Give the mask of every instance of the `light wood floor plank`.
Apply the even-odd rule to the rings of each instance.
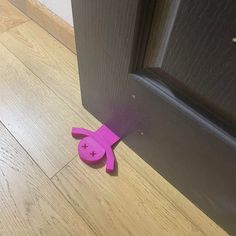
[[[226,235],[228,234],[213,221],[184,196],[174,187],[169,183],[157,172],[142,159],[134,152],[123,143],[120,143],[115,152],[116,156],[119,156],[119,158],[124,160],[130,166],[131,166],[134,172],[150,184],[150,188],[151,188],[153,192],[158,192],[166,199],[172,203],[175,208],[179,211],[189,220],[195,225],[206,235]]]
[[[81,106],[80,98],[78,73],[77,64],[77,59],[76,55],[66,48],[38,25],[32,21],[30,21],[5,33],[1,35],[0,42],[19,58],[25,65],[51,88],[57,92],[60,97],[76,110]]]
[[[77,81],[77,76],[76,57],[68,50],[64,48],[48,34],[32,22],[29,22],[5,33],[0,36],[0,41],[23,62],[29,68],[45,82],[53,91],[76,111],[78,115],[77,122],[78,126],[97,128],[101,124],[85,110],[81,106],[81,101],[79,87]],[[212,221],[164,179],[123,143],[116,147],[116,154],[119,164],[119,169],[128,168],[129,173],[121,178],[126,189],[130,189],[126,182],[126,178],[129,179],[128,175],[137,176],[142,180],[138,180],[148,187],[149,191],[153,193],[152,197],[159,201],[160,195],[165,199],[171,202],[170,206],[175,207],[169,212],[181,212],[181,217],[185,216],[187,223],[192,222],[193,228],[197,228],[206,235],[223,235],[225,232]],[[70,166],[61,172],[54,180],[73,204],[80,207],[82,195],[87,196],[90,190],[80,190],[80,181],[73,176],[78,172],[78,177],[82,169],[89,179],[97,178],[97,171],[88,167],[80,166],[77,161],[73,161]],[[77,210],[82,211],[90,204],[90,200],[96,205],[96,209],[101,209],[95,214],[92,210],[87,213],[88,220],[93,225],[96,217],[101,218],[102,211],[103,207],[102,202],[105,198],[98,199],[94,196],[83,202],[84,204]],[[123,224],[126,213],[117,207],[112,205],[111,209],[116,213],[121,211],[119,216],[115,216],[117,220]],[[109,217],[102,222],[101,227],[99,224],[94,226],[101,233],[105,224],[109,224]],[[114,184],[109,182],[113,196],[116,192]],[[124,204],[129,211],[130,197]],[[107,176],[100,175],[102,182],[107,181]],[[101,194],[101,190],[95,189],[96,195]],[[147,230],[143,225],[141,221],[136,221],[142,227]],[[137,186],[133,189],[130,185],[131,191],[136,191]],[[118,204],[120,200],[111,199]],[[73,168],[74,174],[70,173],[71,168]],[[90,186],[92,182],[85,182]],[[143,211],[148,210],[144,206]],[[182,231],[187,232],[188,228]],[[75,167],[70,167],[75,163]],[[135,179],[134,184],[138,184]]]
[[[60,190],[66,194],[67,198],[76,208],[78,213],[83,215],[87,222],[98,235],[188,235],[204,235],[200,230],[175,209],[173,205],[158,192],[153,190],[149,183],[143,179],[140,175],[134,172],[132,168],[125,163],[121,164],[119,170],[119,176],[109,176],[103,169],[95,170],[87,167],[77,159],[72,162],[55,177],[53,179]]]
[[[74,33],[74,28],[60,17],[61,16],[58,16],[48,8],[48,7],[41,3],[43,1],[37,0],[9,0],[9,2],[10,2],[19,9],[26,15],[41,26],[52,35],[59,41],[67,47],[74,53],[76,54],[75,38]],[[55,3],[56,5],[56,0]]]
[[[25,22],[29,19],[11,4],[6,0],[1,0],[0,3],[0,34],[9,29]]]
[[[5,128],[0,122],[0,207],[0,235],[4,236],[7,235],[11,236],[16,235],[63,235],[93,235],[93,233],[80,216],[75,211],[43,173]]]
[[[75,113],[50,90],[29,70],[13,55],[0,44],[0,119],[25,148],[50,178],[52,176],[72,159],[76,155],[75,142],[71,137],[70,133],[71,127],[77,123],[78,119]]]

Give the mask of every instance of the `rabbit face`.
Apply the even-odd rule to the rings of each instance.
[[[86,137],[82,139],[78,145],[78,152],[81,159],[86,162],[90,164],[95,164],[101,160],[104,156],[105,154],[105,150],[97,141],[90,137]]]

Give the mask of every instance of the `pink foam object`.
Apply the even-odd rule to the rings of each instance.
[[[97,163],[103,159],[106,154],[106,172],[110,172],[114,171],[115,167],[115,157],[112,150],[112,146],[121,139],[121,138],[114,133],[109,129],[109,128],[104,125],[101,126],[101,127],[94,132],[83,128],[72,128],[72,136],[77,139],[81,139],[81,140],[78,145],[78,153],[81,159],[82,160],[86,163],[90,165],[96,164]]]

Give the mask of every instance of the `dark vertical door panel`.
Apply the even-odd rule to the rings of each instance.
[[[159,1],[160,7],[156,11],[156,17],[159,23],[154,23],[150,37],[150,43],[147,51],[145,65],[147,67],[158,67],[169,74],[175,82],[187,89],[192,98],[221,121],[228,127],[236,126],[236,43],[234,42],[236,35],[236,0],[222,0],[218,1],[212,0],[201,0],[197,1],[185,0],[175,0],[168,4],[168,1]]]
[[[119,108],[124,106],[120,102],[125,98],[127,91],[128,75],[132,63],[133,45],[135,41],[136,25],[136,19],[141,9],[140,1],[136,0],[129,1],[125,0],[76,0],[72,1],[74,22],[76,30],[75,29],[79,61],[79,70],[82,93],[82,97],[83,105],[98,117],[103,122],[111,119]]]

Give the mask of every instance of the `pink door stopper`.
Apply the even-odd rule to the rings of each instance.
[[[72,128],[72,136],[77,139],[81,139],[81,140],[78,145],[78,153],[82,161],[83,161],[89,165],[97,164],[99,162],[103,159],[106,154],[106,172],[110,172],[114,171],[115,167],[115,157],[112,150],[112,146],[121,139],[121,138],[114,133],[109,129],[109,128],[104,125],[101,126],[101,127],[94,132],[83,128]]]

